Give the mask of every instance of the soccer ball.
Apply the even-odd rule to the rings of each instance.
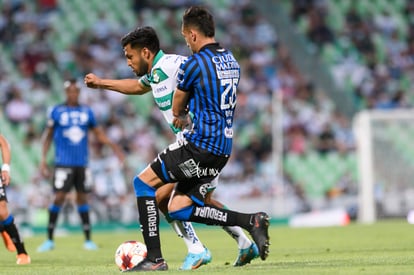
[[[142,260],[143,261],[147,254],[147,250],[146,245],[140,242],[136,241],[126,241],[120,244],[115,253],[115,262],[121,271],[124,271],[132,268],[139,264]]]

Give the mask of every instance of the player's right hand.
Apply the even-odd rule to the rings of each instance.
[[[10,175],[8,171],[1,171],[1,183],[7,186],[9,185],[10,181]]]
[[[42,176],[46,178],[48,178],[50,174],[49,169],[47,163],[42,161],[40,167],[40,171]]]
[[[99,77],[92,73],[88,73],[90,74],[85,75],[84,79],[84,83],[85,83],[87,87],[92,88],[99,88],[99,84],[101,80]]]

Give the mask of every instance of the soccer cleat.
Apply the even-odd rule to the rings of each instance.
[[[22,253],[23,254],[19,254],[16,256],[17,258],[16,264],[21,265],[29,264],[31,263],[31,259],[30,259],[29,255]]]
[[[258,213],[252,215],[252,227],[249,231],[252,237],[258,248],[260,257],[263,261],[264,260],[266,259],[269,253],[269,244],[270,246],[269,239],[268,231],[269,223],[269,217],[266,213],[262,212],[258,212]]]
[[[96,244],[92,241],[90,240],[86,240],[88,241],[85,241],[84,245],[84,249],[87,250],[98,250],[98,248]]]
[[[39,252],[44,252],[49,251],[54,249],[55,245],[54,246],[54,241],[50,240],[46,240],[46,241],[42,243],[43,244],[39,246],[37,250]]]
[[[134,267],[130,269],[125,270],[122,272],[131,272],[150,271],[164,271],[168,270],[168,266],[166,262],[163,260],[162,260],[158,262],[153,262],[150,260],[146,258]]]
[[[259,257],[259,251],[257,245],[254,243],[252,243],[248,248],[242,249],[239,250],[239,254],[238,257],[233,265],[236,266],[242,266],[247,264],[251,262],[251,260],[255,259],[255,258]]]
[[[8,251],[13,252],[17,251],[16,250],[16,248],[8,233],[6,231],[2,231],[1,233],[4,243],[4,244]]]
[[[184,261],[184,262],[180,268],[180,270],[190,270],[199,268],[202,265],[208,264],[210,261],[211,263],[212,257],[210,252],[206,247],[205,250],[201,253],[196,254],[192,253],[188,253]]]

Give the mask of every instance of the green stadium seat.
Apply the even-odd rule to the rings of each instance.
[[[336,63],[339,59],[341,57],[341,53],[335,45],[331,44],[325,44],[322,49],[321,53],[321,57],[323,61],[325,61],[328,65],[332,65]]]
[[[368,12],[372,11],[373,7],[375,10],[376,5],[373,5],[373,3],[369,1],[355,1],[356,8],[359,13],[364,16],[368,14]]]
[[[335,32],[340,32],[343,30],[344,24],[344,14],[339,6],[334,3],[336,2],[330,2],[329,9],[329,13],[327,17],[327,21],[328,25],[332,27]]]
[[[385,64],[386,60],[386,48],[384,39],[380,34],[376,33],[375,32],[372,36],[376,51],[376,58],[380,64]]]
[[[329,5],[334,6],[342,13],[343,17],[344,16],[351,6],[352,2],[352,0],[335,0]]]
[[[308,20],[307,18],[303,16],[304,17],[299,18],[297,25],[298,30],[303,34],[305,34],[307,32],[308,28]]]
[[[357,180],[357,175],[356,158],[355,154],[340,155],[339,153],[334,152],[323,156],[312,151],[305,156],[301,156],[294,154],[287,154],[284,160],[284,169],[292,178],[296,182],[302,185],[307,195],[313,198],[322,198],[328,190],[335,186],[340,178],[347,173],[351,173],[352,179]]]

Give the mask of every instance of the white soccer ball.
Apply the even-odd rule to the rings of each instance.
[[[126,241],[120,244],[115,253],[115,262],[118,267],[122,271],[133,268],[141,262],[147,255],[147,249],[145,244],[137,241]]]

